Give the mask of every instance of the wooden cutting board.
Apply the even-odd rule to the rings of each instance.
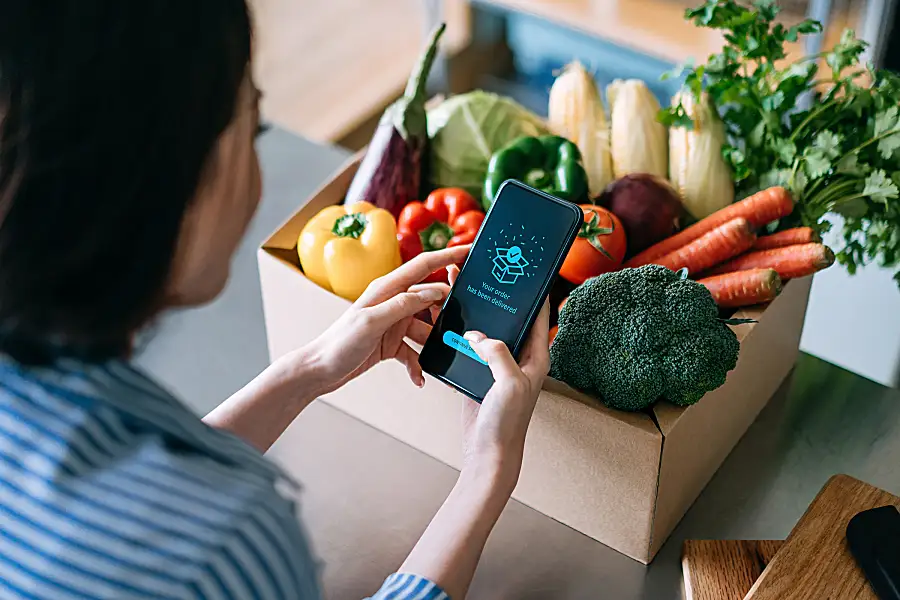
[[[684,543],[682,562],[686,600],[742,600],[781,546],[783,541],[691,540]]]
[[[846,540],[846,528],[852,517],[862,511],[887,505],[900,506],[899,498],[875,487],[845,475],[838,475],[829,480],[746,596],[746,600],[878,600],[850,552]]]

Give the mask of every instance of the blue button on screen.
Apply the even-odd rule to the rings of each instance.
[[[457,333],[450,331],[446,331],[442,338],[444,343],[451,348],[473,359],[482,364],[487,365],[487,362],[481,359],[472,348],[467,340]]]

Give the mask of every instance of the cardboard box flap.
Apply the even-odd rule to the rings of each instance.
[[[262,243],[262,248],[268,250],[292,250],[296,248],[298,238],[305,224],[322,209],[330,205],[341,204],[361,161],[364,150],[352,157],[345,163],[315,192],[310,201],[291,217],[266,240]]]

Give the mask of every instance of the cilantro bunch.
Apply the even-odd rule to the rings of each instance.
[[[726,43],[721,53],[710,56],[704,65],[685,64],[669,76],[685,76],[685,85],[698,99],[704,88],[720,111],[729,136],[722,153],[732,170],[741,196],[778,184],[790,189],[798,205],[791,217],[778,225],[783,228],[802,223],[824,234],[836,222],[842,224],[843,247],[837,250],[837,258],[852,274],[861,266],[870,263],[892,268],[900,264],[900,108],[900,76],[859,64],[867,43],[857,39],[852,30],[846,30],[834,48],[793,62],[786,62],[785,42],[796,42],[801,36],[822,32],[822,24],[809,19],[790,27],[774,21],[779,11],[773,0],[755,0],[749,7],[732,0],[709,0],[698,8],[686,10],[686,18],[699,27],[723,30]],[[693,123],[680,104],[661,111],[660,120],[666,124],[691,128]],[[827,66],[820,74],[819,62],[823,60]],[[900,286],[900,270],[893,276]]]

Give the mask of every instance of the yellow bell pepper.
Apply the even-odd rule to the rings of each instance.
[[[365,201],[346,205],[330,206],[322,210],[305,225],[298,239],[298,252],[300,263],[307,277],[318,285],[340,296],[352,301],[356,300],[373,280],[390,272],[401,265],[401,261],[395,221],[388,211],[377,208]]]

